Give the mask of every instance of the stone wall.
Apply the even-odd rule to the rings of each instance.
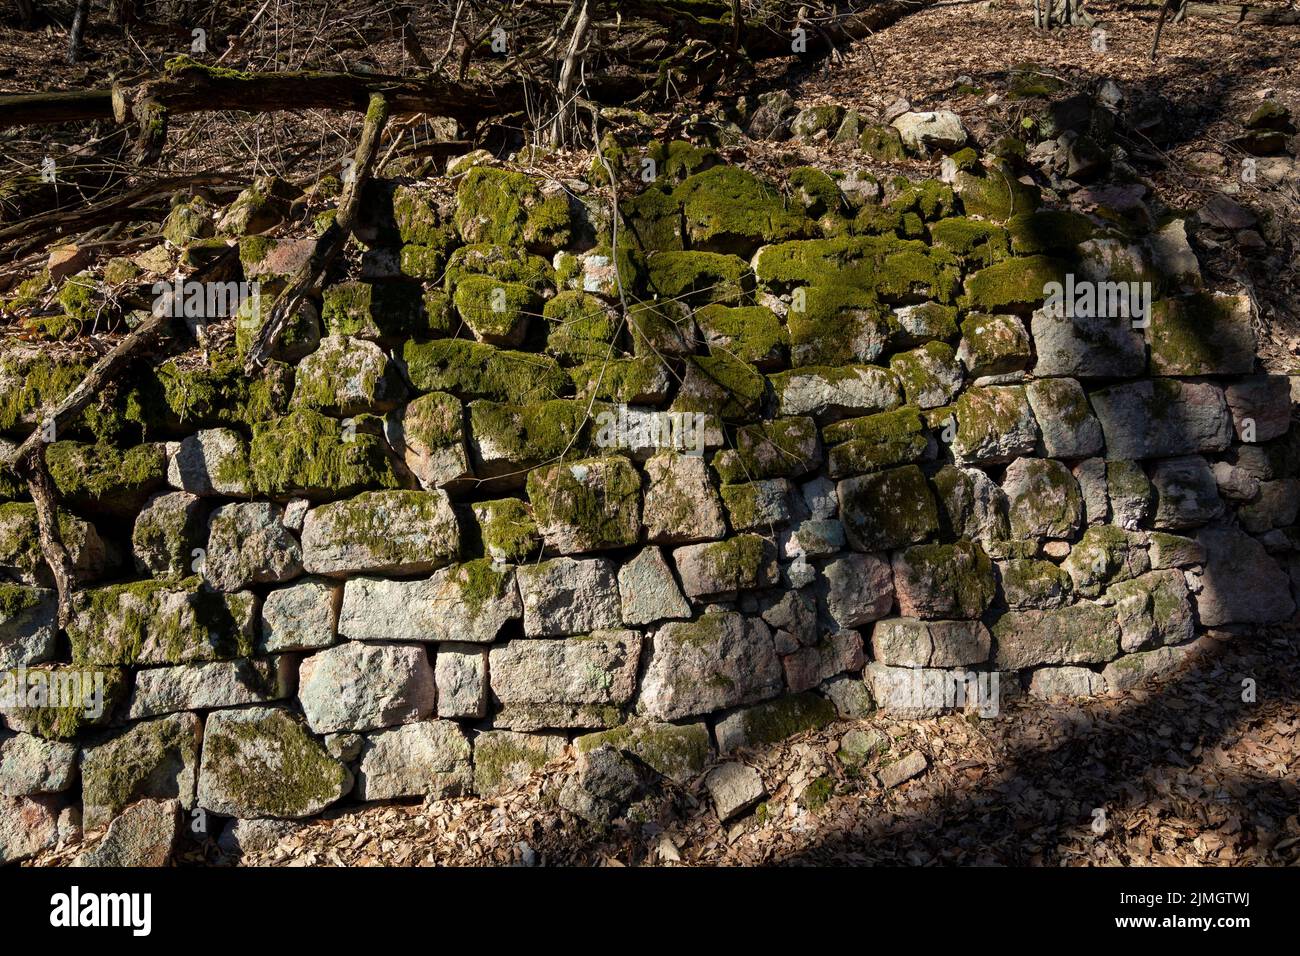
[[[588,183],[533,180],[471,156],[447,178],[377,182],[347,272],[298,317],[265,377],[245,379],[238,359],[258,321],[247,315],[208,348],[139,367],[47,448],[78,583],[74,619],[63,632],[23,487],[0,477],[0,661],[10,683],[101,678],[104,708],[4,705],[0,751],[0,859],[25,857],[76,825],[100,826],[144,796],[235,818],[305,818],[339,802],[498,792],[568,749],[609,745],[682,782],[724,755],[881,705],[908,716],[967,706],[989,717],[1015,695],[1051,698],[1121,691],[1179,661],[1205,631],[1289,622],[1295,612],[1298,461],[1290,380],[1260,372],[1248,299],[1204,289],[1186,221],[1099,199],[1089,213],[1052,208],[1000,158],[955,150],[938,182],[792,169],[779,189],[693,145],[608,141],[605,152],[631,174],[652,158],[658,179],[625,202],[614,256],[609,215]],[[262,179],[224,210],[196,198],[173,209],[159,248],[63,279],[58,295],[69,317],[104,305],[105,288],[146,285],[238,241],[245,275],[272,296],[315,243],[300,211],[327,223],[332,183],[301,197]],[[8,339],[0,356],[0,428],[15,442],[81,377],[91,357]],[[1106,308],[1046,309],[1055,282],[1071,294],[1107,282],[1149,283],[1155,301],[1144,322]],[[940,128],[943,118],[901,127],[913,149]],[[876,127],[863,132],[863,148],[898,137]]]

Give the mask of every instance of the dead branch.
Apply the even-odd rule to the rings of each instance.
[[[380,137],[389,115],[387,99],[377,92],[371,98],[360,140],[355,152],[351,177],[345,185],[334,220],[318,241],[314,251],[282,293],[278,296],[246,357],[245,367],[250,375],[264,366],[292,317],[296,314],[308,292],[322,284],[325,274],[351,234],[356,222],[361,194],[375,164]]]
[[[15,462],[14,471],[25,480],[36,508],[39,541],[43,556],[52,573],[58,597],[58,619],[60,627],[66,627],[72,616],[71,594],[73,581],[73,562],[62,540],[58,520],[57,493],[47,468],[45,458],[45,442],[41,439],[42,429],[33,434],[39,439]]]

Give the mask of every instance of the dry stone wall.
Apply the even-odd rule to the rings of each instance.
[[[636,176],[651,158],[656,179],[625,201],[618,228],[589,184],[531,180],[474,155],[437,180],[375,182],[349,266],[296,320],[265,377],[248,380],[239,367],[258,314],[241,315],[232,342],[139,368],[47,448],[78,583],[73,620],[61,631],[32,505],[13,478],[0,475],[0,661],[9,694],[0,708],[0,858],[22,858],[83,822],[101,826],[144,797],[240,819],[309,817],[339,802],[499,792],[568,748],[611,747],[672,780],[686,781],[723,755],[881,705],[907,717],[966,707],[987,716],[1023,692],[1043,699],[1121,691],[1179,662],[1206,631],[1286,623],[1295,615],[1298,480],[1291,380],[1258,370],[1248,299],[1204,288],[1183,219],[1147,222],[1130,207],[1054,210],[1001,159],[962,148],[956,118],[900,119],[910,147],[948,149],[942,181],[909,182],[799,168],[772,185],[694,145],[606,141],[612,168]],[[224,210],[196,198],[173,209],[160,248],[62,281],[69,316],[108,282],[147,284],[238,240],[245,277],[270,297],[314,245],[311,233],[281,226],[290,204],[329,207],[329,183],[303,198],[262,179]],[[0,428],[15,442],[83,375],[88,359],[8,340],[0,360]],[[570,808],[598,816],[600,799],[577,796]],[[102,693],[99,710],[57,691]],[[873,127],[863,146],[891,140]]]

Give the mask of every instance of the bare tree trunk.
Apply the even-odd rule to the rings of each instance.
[[[52,573],[58,597],[58,622],[61,627],[66,627],[72,616],[71,596],[73,584],[73,562],[61,538],[58,520],[57,494],[45,463],[45,442],[39,439],[16,464],[17,473],[27,481],[30,494],[36,507],[39,541],[43,556]],[[37,437],[42,434],[38,428]]]
[[[557,92],[557,110],[553,121],[550,138],[552,146],[558,147],[564,143],[571,121],[577,113],[571,101],[576,67],[591,20],[590,15],[590,0],[574,0],[581,4],[575,25],[561,70]]]
[[[74,64],[79,61],[81,53],[85,26],[89,10],[89,0],[78,0],[69,34],[69,44],[67,58],[68,64]]]

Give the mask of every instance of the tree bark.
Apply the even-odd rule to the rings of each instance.
[[[69,44],[67,56],[67,63],[76,64],[80,58],[86,21],[89,13],[89,0],[78,0],[69,33]]]

